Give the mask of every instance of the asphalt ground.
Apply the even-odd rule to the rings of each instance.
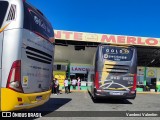
[[[44,113],[42,117],[37,119],[44,119],[65,120],[63,119],[70,120],[77,119],[79,120],[84,119],[91,120],[89,119],[102,120],[106,119],[121,120],[129,120],[127,119],[136,120],[142,119],[147,120],[159,120],[160,118],[156,117],[131,117],[123,116],[125,117],[118,116],[114,116],[116,115],[115,113],[132,112],[130,113],[137,112],[141,114],[141,113],[149,111],[154,112],[160,111],[160,97],[159,93],[152,93],[148,92],[144,93],[137,93],[136,99],[132,100],[125,100],[109,99],[99,100],[95,102],[88,93],[87,91],[72,91],[72,93],[66,94],[62,91],[62,94],[56,95],[52,94],[50,100],[46,103],[43,105],[29,110],[29,111],[34,112],[40,112]],[[97,114],[98,113],[102,112],[101,113],[107,112],[105,113],[109,114],[109,116],[102,114],[102,116]]]

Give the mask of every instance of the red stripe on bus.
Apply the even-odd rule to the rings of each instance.
[[[99,87],[99,74],[100,73],[96,72],[95,79],[95,86],[97,90]]]
[[[132,90],[136,90],[137,80],[137,74],[134,74],[133,85]]]

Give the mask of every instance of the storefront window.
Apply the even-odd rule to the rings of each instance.
[[[144,85],[144,67],[138,67],[137,70],[137,85]]]

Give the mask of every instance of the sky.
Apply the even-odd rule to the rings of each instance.
[[[63,30],[83,32],[99,33],[106,34],[122,35],[135,36],[149,37],[160,38],[160,0],[26,0],[30,3],[37,8],[48,18],[52,25],[54,29],[59,30]]]

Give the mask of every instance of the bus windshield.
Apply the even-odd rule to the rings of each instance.
[[[0,29],[2,26],[2,22],[3,24],[4,19],[8,6],[8,2],[6,1],[0,1]]]
[[[130,61],[132,59],[133,53],[134,48],[130,47],[132,48],[128,47],[123,48],[125,47],[121,47],[107,46],[102,46],[102,49],[103,59],[105,59],[113,61]]]
[[[35,9],[30,6],[29,4],[25,3],[24,4],[24,28],[30,30],[35,33],[48,40],[49,40],[54,36],[53,31],[53,29],[50,23],[45,17],[46,16],[40,15],[42,14],[37,12],[39,11]]]

